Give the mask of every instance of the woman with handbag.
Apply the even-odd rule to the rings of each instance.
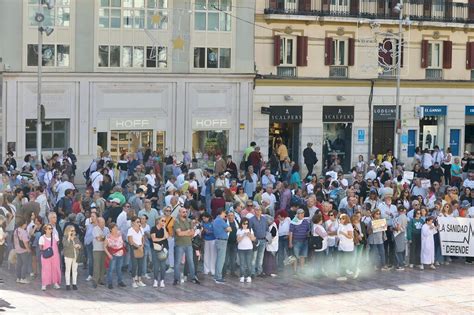
[[[328,245],[328,234],[325,229],[323,224],[323,217],[321,213],[318,213],[313,216],[312,238],[319,238],[320,240],[314,243],[318,245],[314,249],[314,261],[315,277],[319,277],[323,272],[326,273],[326,252]]]
[[[133,280],[132,285],[133,288],[143,287],[147,286],[141,281],[142,272],[142,268],[144,256],[144,234],[140,224],[140,220],[136,215],[131,218],[132,225],[129,229],[127,235],[128,243],[130,244],[131,250],[132,276]]]
[[[277,225],[274,221],[273,217],[269,216],[268,215],[267,220],[269,226],[266,235],[267,242],[266,245],[263,262],[263,273],[270,276],[275,277],[277,276],[277,261],[276,254],[278,250],[279,244],[279,237]]]
[[[155,226],[151,228],[150,234],[152,243],[152,257],[154,276],[154,281],[153,286],[154,288],[158,287],[158,282],[160,287],[164,289],[165,285],[164,281],[166,272],[166,263],[168,255],[168,240],[169,235],[165,227],[166,221],[165,217],[163,216],[157,218],[155,222]]]
[[[71,280],[71,272],[72,274],[72,286],[73,290],[77,290],[77,272],[78,266],[79,256],[81,245],[79,239],[76,235],[75,227],[72,225],[68,225],[65,229],[63,240],[63,245],[65,265],[65,270],[66,290],[70,290]]]
[[[45,224],[43,227],[43,234],[40,238],[38,243],[40,247],[41,257],[41,264],[42,268],[41,270],[42,290],[45,292],[47,285],[52,285],[56,289],[60,289],[61,276],[60,261],[60,256],[58,246],[59,239],[57,235],[53,233],[53,226],[50,224]]]
[[[27,284],[31,283],[27,278],[28,273],[31,268],[31,252],[27,230],[26,231],[27,224],[26,220],[20,217],[15,220],[18,225],[17,229],[15,229],[13,238],[14,240],[14,245],[17,258],[16,263],[16,267],[17,283]]]
[[[108,262],[107,279],[108,289],[113,289],[113,281],[112,277],[115,271],[117,275],[117,281],[119,287],[126,287],[122,279],[122,266],[123,260],[125,253],[125,248],[123,238],[118,226],[114,222],[109,225],[110,234],[106,238],[104,242],[104,249],[107,256],[106,259],[106,266]]]

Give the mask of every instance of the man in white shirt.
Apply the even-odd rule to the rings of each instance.
[[[261,180],[262,186],[267,186],[271,184],[272,186],[275,185],[276,181],[274,175],[272,174],[271,173],[270,169],[265,169],[265,174],[263,175]]]
[[[103,175],[101,174],[101,170],[103,169],[99,169],[92,173],[91,176],[91,185],[94,191],[94,192],[98,192],[101,184],[103,180]]]
[[[132,221],[128,220],[128,214],[130,210],[131,212],[131,207],[129,203],[127,203],[129,202],[125,203],[122,209],[122,211],[117,218],[117,225],[122,235],[123,240],[126,242],[128,229],[131,227],[131,222]]]
[[[424,200],[425,197],[426,198],[427,193],[427,189],[421,186],[421,180],[418,178],[416,178],[415,181],[415,186],[413,186],[412,191],[412,196],[422,196]]]
[[[65,191],[68,189],[70,189],[75,190],[75,186],[70,182],[68,176],[65,174],[63,174],[61,178],[61,182],[57,185],[56,190],[57,194],[57,201],[61,200],[65,195]]]
[[[365,180],[371,179],[369,180],[375,180],[377,178],[377,174],[375,170],[375,166],[374,164],[370,164],[369,169],[365,177]]]
[[[439,163],[439,165],[443,165],[442,164],[444,160],[444,153],[441,151],[440,150],[438,145],[436,145],[435,147],[434,145],[433,159],[433,163]]]
[[[271,210],[272,215],[274,212],[274,208],[276,201],[276,197],[273,193],[273,186],[272,184],[268,184],[266,187],[266,192],[262,194],[262,200],[264,199],[268,199],[270,203],[269,205]]]
[[[468,176],[463,182],[463,187],[467,187],[471,189],[471,190],[474,189],[474,172],[470,172]]]

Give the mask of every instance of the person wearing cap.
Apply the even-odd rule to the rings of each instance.
[[[103,216],[106,221],[107,225],[108,225],[113,222],[113,223],[117,223],[117,218],[120,214],[122,212],[122,208],[120,205],[120,199],[116,198],[112,198],[114,199],[110,200],[109,206],[105,211],[103,215]]]
[[[308,254],[308,236],[311,229],[311,225],[309,220],[304,217],[305,213],[303,209],[298,209],[295,216],[291,222],[289,232],[289,249],[293,248],[293,252],[299,262],[299,269],[296,260],[293,265],[294,273],[297,274],[297,269],[301,272],[303,271],[305,260]]]
[[[308,171],[306,177],[310,176],[313,174],[313,170],[314,166],[318,161],[315,151],[312,149],[313,143],[309,142],[308,141],[307,146],[303,151],[303,154],[304,162]]]

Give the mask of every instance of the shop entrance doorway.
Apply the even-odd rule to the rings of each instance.
[[[372,152],[376,155],[381,154],[385,154],[389,150],[393,151],[394,137],[394,121],[373,121],[373,141]]]
[[[299,157],[299,145],[300,123],[274,123],[270,123],[269,132],[269,150],[268,154],[271,155],[274,150],[276,150],[276,145],[278,140],[282,140],[280,141],[287,146],[289,157],[291,161],[298,161]]]

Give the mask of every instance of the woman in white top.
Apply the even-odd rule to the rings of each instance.
[[[147,286],[141,280],[142,273],[142,269],[144,257],[144,235],[143,231],[141,227],[140,220],[136,215],[131,218],[131,226],[128,231],[127,236],[128,242],[130,245],[131,251],[130,249],[132,268],[132,276],[133,280],[132,287],[134,288],[143,287]]]
[[[444,170],[444,174],[445,184],[448,185],[450,184],[451,180],[451,167],[453,160],[453,156],[451,152],[451,148],[449,146],[446,150],[446,154],[443,161],[442,166]]]
[[[147,175],[145,175],[145,177],[147,180],[147,184],[151,185],[152,189],[153,193],[154,192],[156,185],[156,175],[153,168],[150,168]]]
[[[435,253],[434,234],[438,233],[437,229],[433,222],[433,217],[427,217],[425,223],[422,227],[421,234],[421,265],[428,265],[432,269],[437,269],[434,265],[435,259]]]
[[[328,214],[329,218],[330,219],[325,222],[325,229],[328,235],[328,251],[327,249],[328,257],[328,266],[335,266],[336,264],[336,253],[337,247],[336,249],[337,232],[339,224],[339,223],[336,218],[336,212],[334,211],[329,211]]]
[[[339,246],[338,244],[340,262],[339,260],[340,277],[337,278],[339,281],[348,279],[343,275],[351,275],[354,273],[350,269],[350,261],[352,257],[354,249],[353,231],[353,227],[347,214],[341,214],[339,219],[340,223],[337,231],[337,235],[339,239]]]
[[[278,229],[279,235],[278,258],[278,268],[283,270],[284,264],[284,260],[288,256],[288,252],[289,232],[291,221],[286,210],[281,210],[277,212],[277,218],[279,222]]]
[[[362,173],[364,177],[365,176],[367,169],[367,164],[364,160],[364,159],[363,155],[359,155],[359,159],[356,165],[356,170],[358,173]]]
[[[238,246],[237,244],[240,266],[240,283],[246,282],[250,283],[252,281],[251,277],[252,263],[253,253],[254,255],[253,246],[253,241],[256,239],[253,232],[249,226],[249,222],[248,218],[244,217],[240,223],[240,227],[237,231],[237,238]]]
[[[326,252],[328,245],[328,235],[323,225],[323,217],[321,213],[318,213],[313,216],[312,223],[313,221],[312,236],[314,237],[318,237],[322,238],[322,247],[314,250],[314,272],[315,277],[319,277],[325,271],[326,257]]]

